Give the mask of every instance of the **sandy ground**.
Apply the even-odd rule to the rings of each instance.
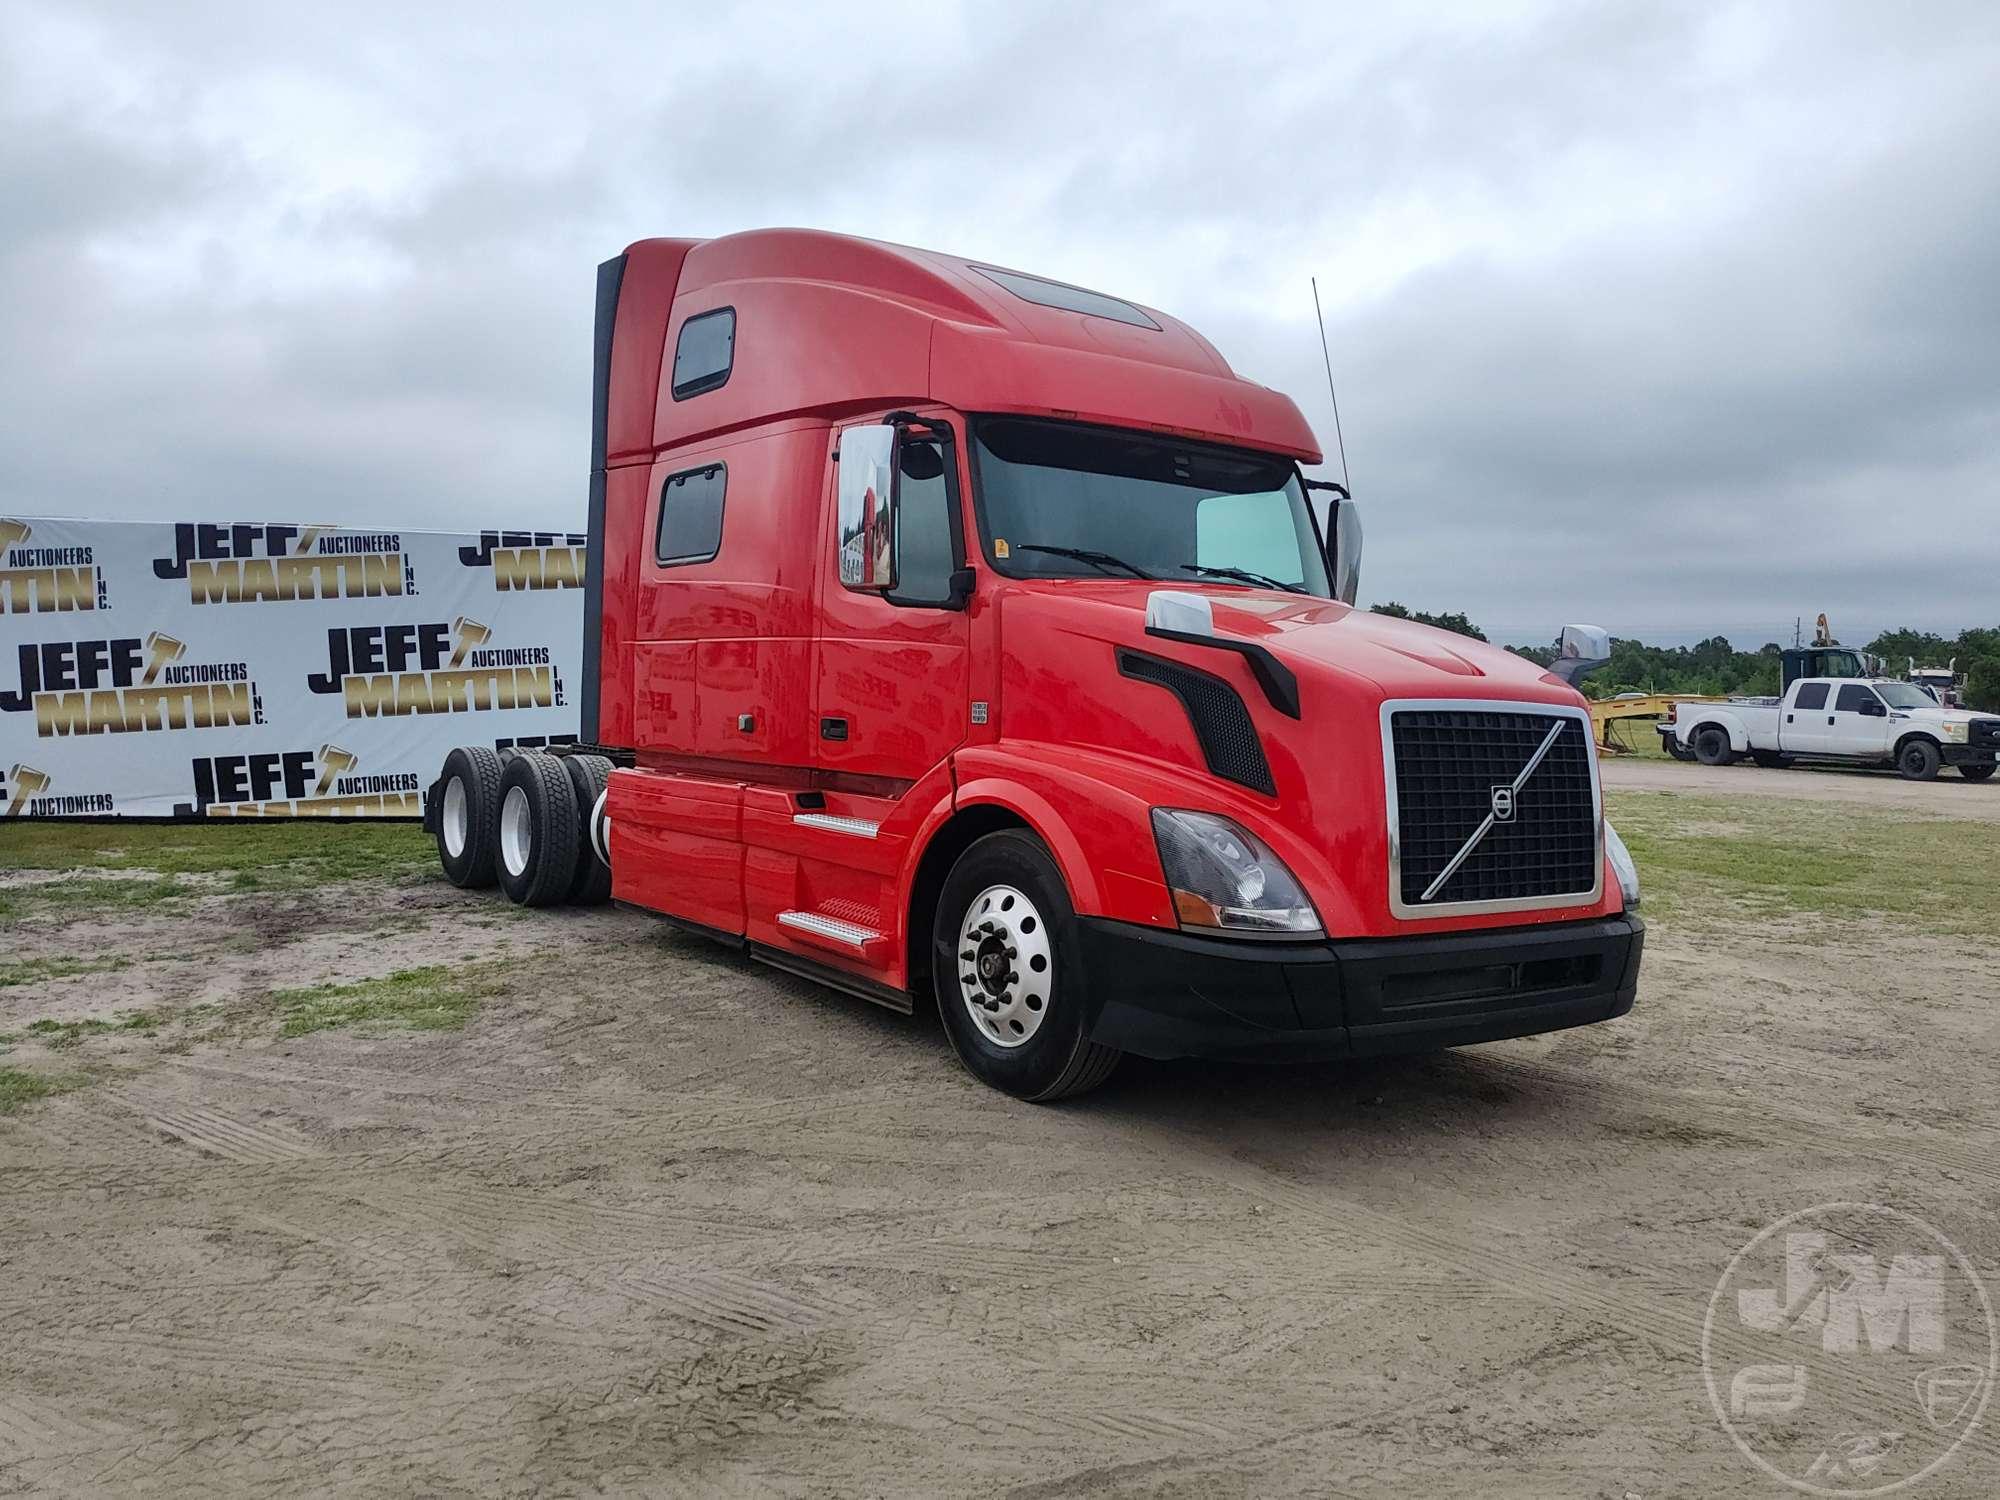
[[[0,989],[0,1028],[134,1004],[212,1004],[228,1022],[210,1041],[95,1037],[76,1050],[108,1077],[0,1121],[0,1494],[1272,1495],[1656,1496],[1781,1494],[1735,1452],[1710,1411],[1697,1354],[1708,1297],[1734,1251],[1778,1216],[1835,1198],[1900,1203],[1941,1227],[1987,1271],[2000,1271],[2000,1124],[1995,1104],[2000,947],[1766,925],[1654,931],[1638,1009],[1613,1025],[1393,1063],[1269,1070],[1129,1063],[1103,1091],[1060,1109],[1020,1106],[963,1076],[930,1015],[902,1019],[779,976],[623,910],[526,914],[435,882],[268,898],[213,896],[187,917],[10,931],[16,955],[120,951],[145,960],[128,971]],[[511,982],[461,1033],[282,1037],[256,1000],[270,986],[381,974],[414,963],[498,960]],[[1984,1435],[1914,1494],[1983,1497],[2000,1488],[2000,1450]],[[1827,777],[1643,766],[1644,776],[1832,787]],[[1969,803],[2000,792],[1939,786],[1915,792]]]
[[[1933,782],[1906,781],[1893,772],[1848,769],[1828,766],[1796,766],[1786,769],[1762,769],[1745,762],[1722,768],[1660,758],[1632,756],[1603,759],[1603,780],[1606,788],[1687,792],[1710,796],[1754,796],[1799,800],[1852,802],[1888,809],[1905,809],[1953,819],[2000,821],[2000,776],[1981,784],[1968,782],[1947,768]]]

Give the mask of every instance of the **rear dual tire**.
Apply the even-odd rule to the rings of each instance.
[[[441,867],[454,885],[468,889],[483,889],[496,883],[495,855],[503,762],[499,755],[488,747],[456,747],[446,756],[440,786],[436,837]]]
[[[581,823],[573,777],[557,757],[530,753],[511,756],[501,772],[496,848],[496,876],[503,891],[518,904],[537,908],[566,901],[575,882]]]
[[[1718,727],[1710,726],[1697,731],[1694,744],[1695,757],[1703,764],[1710,766],[1726,766],[1735,759],[1728,733]]]
[[[606,794],[612,763],[608,758],[596,755],[570,755],[559,758],[570,777],[578,811],[576,836],[578,849],[575,871],[568,899],[572,904],[587,905],[601,904],[610,898],[611,873],[608,865],[598,857],[592,838],[590,824],[600,799]]]

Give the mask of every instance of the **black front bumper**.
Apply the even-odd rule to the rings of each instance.
[[[1080,917],[1089,1036],[1104,1045],[1148,1057],[1289,1061],[1421,1051],[1546,1032],[1616,1018],[1633,1007],[1643,943],[1644,922],[1630,914],[1588,921],[1403,938],[1342,940],[1300,944],[1222,940]]]

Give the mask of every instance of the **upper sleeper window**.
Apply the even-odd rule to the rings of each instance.
[[[1159,331],[1160,326],[1143,311],[1134,305],[1110,296],[1020,273],[979,266],[975,271],[1022,299],[1038,305],[1104,318],[1138,327]]]
[[[735,317],[733,308],[723,308],[688,319],[682,326],[676,344],[672,380],[672,396],[676,401],[720,388],[728,380],[733,364]]]

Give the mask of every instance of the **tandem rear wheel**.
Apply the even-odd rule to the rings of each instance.
[[[449,880],[463,888],[482,888],[497,883],[510,899],[521,905],[598,904],[610,897],[610,872],[591,841],[588,821],[606,792],[612,763],[597,755],[558,756],[539,751],[496,752],[483,746],[455,748],[447,757],[437,789],[436,838],[441,867]]]

